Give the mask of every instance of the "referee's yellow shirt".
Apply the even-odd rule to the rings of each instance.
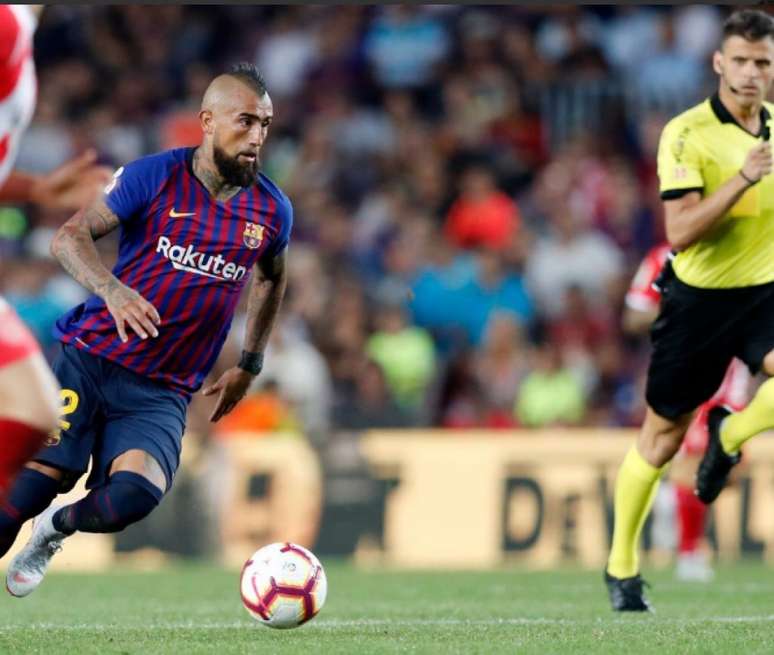
[[[663,129],[658,150],[658,168],[661,196],[664,200],[678,198],[690,191],[700,191],[705,198],[739,172],[749,151],[768,131],[774,105],[765,102],[761,112],[761,135],[755,136],[741,127],[716,95],[672,119]],[[701,239],[676,255],[672,265],[678,278],[688,285],[705,288],[727,288],[751,286],[774,281],[774,174],[770,174],[746,191],[738,201]]]

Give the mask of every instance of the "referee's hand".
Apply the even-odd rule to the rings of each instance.
[[[767,141],[762,141],[749,150],[741,170],[744,177],[754,183],[758,182],[763,177],[772,172],[772,153],[771,142]]]

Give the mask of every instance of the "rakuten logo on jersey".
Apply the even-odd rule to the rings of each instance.
[[[198,251],[191,245],[186,246],[175,245],[165,236],[160,236],[157,245],[156,252],[161,254],[170,261],[175,269],[189,272],[220,280],[235,281],[241,280],[247,273],[247,269],[243,266],[228,262],[219,254],[214,256]]]

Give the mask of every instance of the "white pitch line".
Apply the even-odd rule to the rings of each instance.
[[[462,626],[558,625],[593,625],[632,624],[631,620],[622,617],[577,619],[535,617],[530,618],[478,619],[377,619],[320,619],[303,628],[320,630],[355,627],[403,627]],[[175,622],[146,624],[133,626],[102,624],[75,624],[43,623],[0,625],[0,632],[15,630],[112,631],[165,629],[170,630],[203,630],[248,629],[260,627],[257,623],[241,621],[204,623],[198,622]],[[645,620],[649,618],[660,623],[683,624],[718,623],[765,623],[774,622],[774,615],[746,616],[715,616],[686,618],[644,615]]]
[[[387,627],[391,626],[400,627],[425,626],[485,626],[508,625],[581,625],[614,624],[627,624],[632,622],[624,617],[609,618],[599,617],[584,619],[574,619],[535,617],[533,618],[475,619],[403,619],[399,620],[379,619],[345,620],[334,619],[326,620],[321,620],[310,625],[319,629],[331,627]],[[752,616],[718,616],[681,618],[657,615],[642,615],[662,623],[743,623],[747,622],[758,623],[774,622],[774,615]]]

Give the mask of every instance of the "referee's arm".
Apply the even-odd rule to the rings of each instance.
[[[699,191],[692,191],[679,198],[664,201],[666,230],[667,239],[672,247],[678,250],[683,250],[702,238],[720,217],[724,216],[739,199],[747,189],[772,171],[772,153],[770,141],[763,141],[750,150],[740,171],[714,192],[703,199]]]

